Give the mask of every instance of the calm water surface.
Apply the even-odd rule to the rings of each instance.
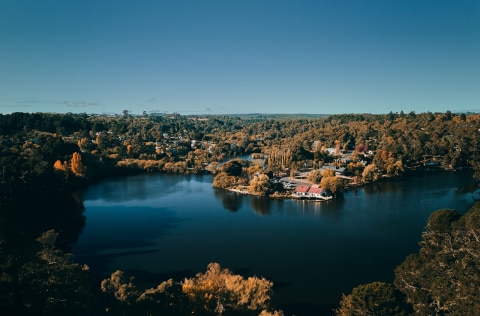
[[[406,255],[417,251],[423,228],[431,212],[444,208],[452,208],[464,213],[473,205],[472,193],[474,186],[469,172],[423,174],[400,180],[372,185],[346,192],[343,198],[326,202],[306,202],[290,200],[277,200],[239,195],[211,189],[212,176],[164,175],[145,175],[112,179],[91,187],[84,194],[86,226],[74,249],[78,261],[89,264],[94,273],[103,277],[118,269],[132,273],[141,281],[158,283],[171,277],[177,280],[205,271],[208,263],[215,261],[239,274],[263,276],[274,282],[274,300],[280,308],[298,315],[310,315],[329,314],[339,301],[342,293],[350,293],[354,286],[375,281],[392,281],[394,268],[403,261]]]

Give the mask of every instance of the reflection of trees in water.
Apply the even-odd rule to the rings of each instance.
[[[61,243],[62,247],[70,245],[77,240],[85,224],[85,217],[83,213],[84,208],[82,203],[74,198],[71,194],[61,189],[55,190],[32,190],[25,187],[22,191],[16,192],[15,198],[6,205],[2,206],[2,210],[0,213],[1,221],[5,223],[9,228],[7,232],[3,232],[10,241],[14,242],[20,235],[22,238],[32,240],[49,229],[53,229],[61,233]]]
[[[165,208],[113,206],[104,206],[97,209],[92,207],[92,212],[105,212],[116,215],[108,218],[108,227],[101,227],[94,225],[93,229],[87,230],[82,237],[80,242],[75,245],[76,256],[77,260],[88,265],[94,274],[103,276],[104,273],[109,273],[112,266],[116,265],[115,261],[123,257],[127,258],[133,256],[155,252],[159,251],[156,246],[157,244],[155,240],[162,238],[175,229],[181,221],[172,210]]]
[[[227,192],[219,190],[214,190],[215,197],[222,201],[222,204],[224,208],[228,210],[234,212],[236,212],[241,208],[243,200],[242,202],[243,197],[235,193],[231,192]]]
[[[403,189],[404,188],[404,184],[401,179],[390,179],[382,181],[381,181],[365,185],[362,188],[366,194],[388,193],[398,192],[398,191]]]
[[[310,216],[319,216],[333,219],[342,218],[342,213],[343,205],[345,201],[344,197],[341,195],[336,198],[337,199],[326,201],[298,200],[294,201],[295,205],[294,207],[290,208],[291,212],[300,213]]]
[[[473,179],[470,171],[458,173],[451,173],[439,171],[437,172],[428,172],[416,174],[410,174],[401,178],[387,178],[375,183],[365,185],[360,188],[367,194],[390,193],[400,192],[406,190],[407,188],[414,191],[423,191],[424,188],[431,187],[433,183],[438,190],[450,190],[455,187],[455,193],[459,194],[463,194],[474,191],[476,184]]]
[[[153,196],[162,197],[177,193],[180,191],[187,192],[190,188],[189,182],[193,181],[198,182],[211,184],[212,178],[206,175],[174,174],[144,174],[140,175],[123,177],[106,180],[99,185],[89,187],[88,192],[97,197],[101,196],[103,200],[110,202],[117,203],[125,202],[131,200],[133,195],[138,200],[147,200]],[[88,193],[85,199],[88,200]]]
[[[270,213],[271,204],[271,200],[270,198],[260,197],[256,197],[252,196],[250,199],[250,204],[255,213],[262,215],[266,215]]]
[[[79,265],[74,263],[71,255],[65,253],[59,249],[67,250],[78,238],[85,224],[85,220],[82,203],[73,197],[69,190],[49,183],[47,178],[42,186],[36,186],[18,185],[10,188],[11,199],[3,199],[0,211],[0,271],[2,275],[2,280],[0,288],[0,314],[9,315],[32,314],[75,314],[80,310],[87,310],[86,304],[90,299],[93,292],[90,287],[90,278],[84,269]],[[43,238],[37,239],[41,234]]]
[[[474,182],[469,182],[471,183],[466,183],[466,184],[462,186],[457,188],[454,192],[457,195],[462,195],[475,192],[478,188],[478,184]]]

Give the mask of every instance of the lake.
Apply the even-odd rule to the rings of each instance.
[[[86,225],[73,250],[79,262],[88,264],[95,275],[103,278],[118,269],[128,272],[150,287],[170,278],[177,280],[205,271],[208,263],[217,261],[222,266],[245,276],[254,275],[263,276],[274,282],[274,304],[287,312],[299,315],[329,315],[341,298],[342,293],[348,294],[356,285],[378,281],[393,281],[395,267],[403,261],[408,254],[417,252],[423,229],[429,216],[433,211],[444,208],[452,208],[464,213],[474,204],[472,193],[475,188],[471,172],[437,172],[410,176],[397,180],[374,184],[345,192],[343,198],[322,202],[287,200],[274,200],[214,190],[211,186],[212,175],[143,175],[110,179],[89,188],[83,195],[86,219]]]

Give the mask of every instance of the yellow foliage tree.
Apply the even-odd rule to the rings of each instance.
[[[239,275],[234,275],[227,269],[222,269],[218,263],[210,263],[205,274],[199,273],[195,278],[185,279],[182,285],[182,291],[187,294],[191,301],[198,304],[200,308],[209,312],[216,312],[220,314],[224,311],[229,310],[256,310],[260,311],[267,307],[270,296],[273,283],[264,278],[252,277],[245,278]]]
[[[322,177],[320,184],[321,188],[334,194],[337,194],[342,192],[344,188],[343,181],[339,178],[334,176],[330,176],[328,177]]]
[[[370,182],[374,182],[381,178],[381,172],[378,167],[374,164],[369,164],[371,165],[366,166],[362,173],[362,182],[366,183]]]
[[[335,171],[330,169],[323,169],[321,172],[321,177],[325,178],[330,177],[335,177]]]
[[[320,183],[322,176],[322,171],[318,169],[316,169],[311,171],[307,179],[315,184],[316,184]]]
[[[85,151],[92,148],[92,144],[90,140],[89,139],[85,137],[86,138],[79,139],[77,143],[79,147],[82,151]]]
[[[250,182],[250,184],[252,191],[258,194],[265,195],[267,194],[271,186],[271,184],[269,178],[266,174],[260,174],[257,176],[256,174],[254,177]]]
[[[64,161],[63,164],[60,160],[56,160],[53,167],[55,168],[53,169],[65,176],[65,181],[67,181],[71,172],[67,161]]]
[[[77,176],[84,176],[85,174],[85,168],[82,162],[82,159],[80,153],[76,152],[74,152],[72,156],[71,163],[71,172]]]
[[[68,165],[66,161],[63,162],[63,164],[60,160],[56,160],[53,167],[54,167],[54,170],[65,172],[68,170]]]

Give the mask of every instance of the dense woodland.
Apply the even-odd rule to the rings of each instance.
[[[243,181],[261,195],[283,190],[270,181],[276,174],[292,174],[307,167],[314,170],[328,163],[344,169],[358,183],[367,183],[388,177],[403,176],[426,169],[473,168],[478,176],[479,160],[480,115],[445,113],[390,113],[385,115],[353,114],[312,117],[306,116],[254,115],[220,116],[185,116],[174,114],[133,116],[125,110],[122,115],[112,116],[78,114],[16,113],[0,116],[0,313],[5,315],[80,314],[149,315],[167,314],[226,315],[282,315],[269,302],[273,286],[270,281],[252,276],[243,277],[212,263],[205,272],[183,280],[168,280],[151,289],[143,289],[121,271],[113,272],[111,277],[100,282],[93,279],[87,266],[77,264],[68,250],[79,236],[85,223],[82,202],[76,193],[80,189],[105,177],[142,172],[214,173],[217,187],[228,187],[233,182]],[[335,313],[341,315],[475,315],[480,313],[480,302],[477,294],[480,281],[480,206],[476,205],[464,216],[453,210],[440,210],[431,215],[422,238],[420,252],[410,256],[397,267],[394,284],[376,282],[359,286],[342,298]],[[313,173],[312,181],[336,191],[343,189],[333,175]],[[255,161],[227,160],[251,154],[264,158],[261,165]],[[351,159],[341,159],[344,152],[352,153]]]

